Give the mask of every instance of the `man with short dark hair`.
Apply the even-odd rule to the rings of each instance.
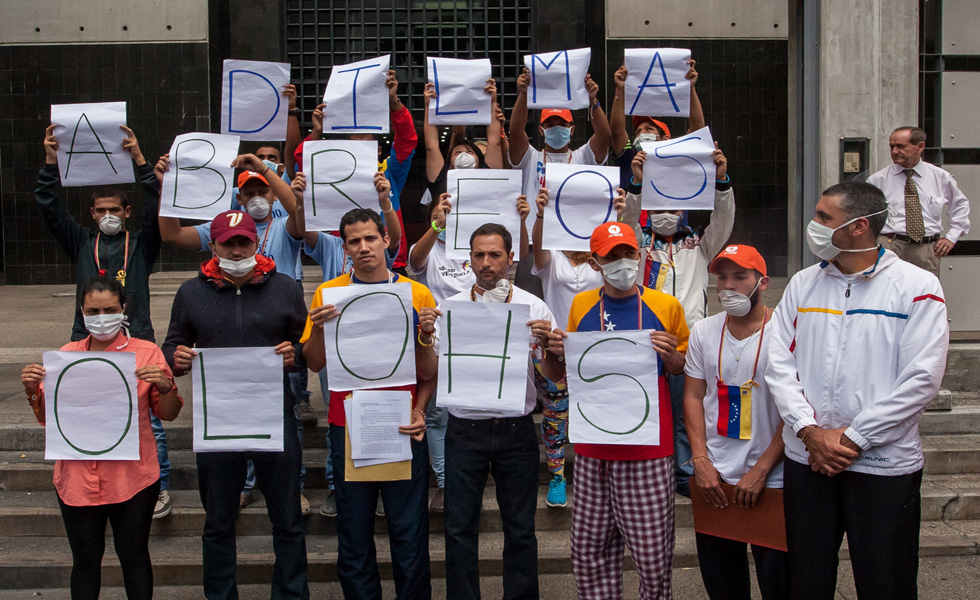
[[[948,255],[960,237],[969,232],[969,201],[959,189],[955,180],[950,173],[921,159],[926,143],[926,133],[918,127],[903,126],[894,130],[889,139],[889,145],[892,164],[871,175],[867,181],[881,189],[889,205],[888,219],[877,241],[903,259],[929,271],[938,276],[941,257]],[[948,208],[949,230],[942,236],[943,208]]]
[[[917,422],[938,390],[945,368],[949,329],[942,288],[935,276],[901,259],[875,242],[889,209],[882,191],[868,183],[846,182],[825,189],[806,231],[808,246],[823,261],[796,274],[790,281],[771,321],[772,336],[765,378],[785,425],[784,500],[793,599],[827,599],[835,596],[840,544],[846,533],[858,598],[916,598],[917,588],[921,482],[924,460]]]

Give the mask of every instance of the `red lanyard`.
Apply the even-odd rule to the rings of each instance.
[[[125,243],[124,260],[123,268],[117,273],[116,278],[124,283],[128,266],[129,245],[130,237],[129,231],[126,231]],[[94,250],[94,258],[98,273],[100,276],[104,276],[105,272],[101,269],[101,265],[99,253],[99,247],[101,232],[97,234]]]
[[[270,228],[271,230],[272,221],[269,221],[266,231],[263,238],[262,244],[259,250],[259,254],[266,256],[264,251],[269,234]]]
[[[605,326],[604,293],[604,289],[600,289],[599,293],[600,301],[600,331],[605,331]],[[643,330],[642,321],[642,306],[640,289],[638,285],[636,294],[637,300],[638,322],[638,330]]]
[[[764,332],[769,310],[766,306],[764,316],[759,330],[760,334],[751,377],[747,383],[758,385],[754,380],[756,373],[762,346],[764,336]],[[730,316],[726,316],[721,335],[721,340],[719,348],[718,363],[718,378],[719,382],[724,383],[722,375],[722,356],[726,331],[728,322]]]

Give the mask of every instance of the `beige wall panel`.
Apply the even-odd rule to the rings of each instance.
[[[980,54],[980,15],[977,0],[943,0],[942,8],[943,46],[943,54]]]
[[[204,0],[2,0],[3,17],[0,21],[0,45],[19,44],[82,43],[187,41],[207,40],[208,22],[208,3]]]
[[[980,165],[945,165],[944,168],[954,176],[960,189],[966,196],[970,202],[971,231],[959,239],[961,240],[980,240]],[[944,214],[944,232],[948,224]]]
[[[950,324],[951,331],[980,331],[980,313],[977,309],[976,298],[980,297],[980,261],[977,257],[965,256],[947,256],[941,260],[940,278],[945,296]]]
[[[980,96],[980,73],[962,72],[945,72],[942,76],[942,139],[939,145],[945,148],[973,148],[980,147],[980,122],[977,118],[977,100]]]
[[[606,0],[607,37],[614,38],[771,38],[785,39],[789,35],[788,14],[788,1],[782,0]]]

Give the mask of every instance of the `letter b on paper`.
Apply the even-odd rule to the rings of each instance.
[[[190,133],[177,136],[170,150],[170,166],[163,179],[160,208],[160,216],[209,220],[227,209],[231,201],[234,170],[230,165],[238,154],[239,136],[204,133]]]

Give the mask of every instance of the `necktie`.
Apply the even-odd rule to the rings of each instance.
[[[912,178],[914,171],[913,169],[905,169],[904,172],[907,177],[905,187],[905,209],[906,229],[908,237],[915,242],[919,242],[925,235],[924,225],[921,206],[916,186]]]

